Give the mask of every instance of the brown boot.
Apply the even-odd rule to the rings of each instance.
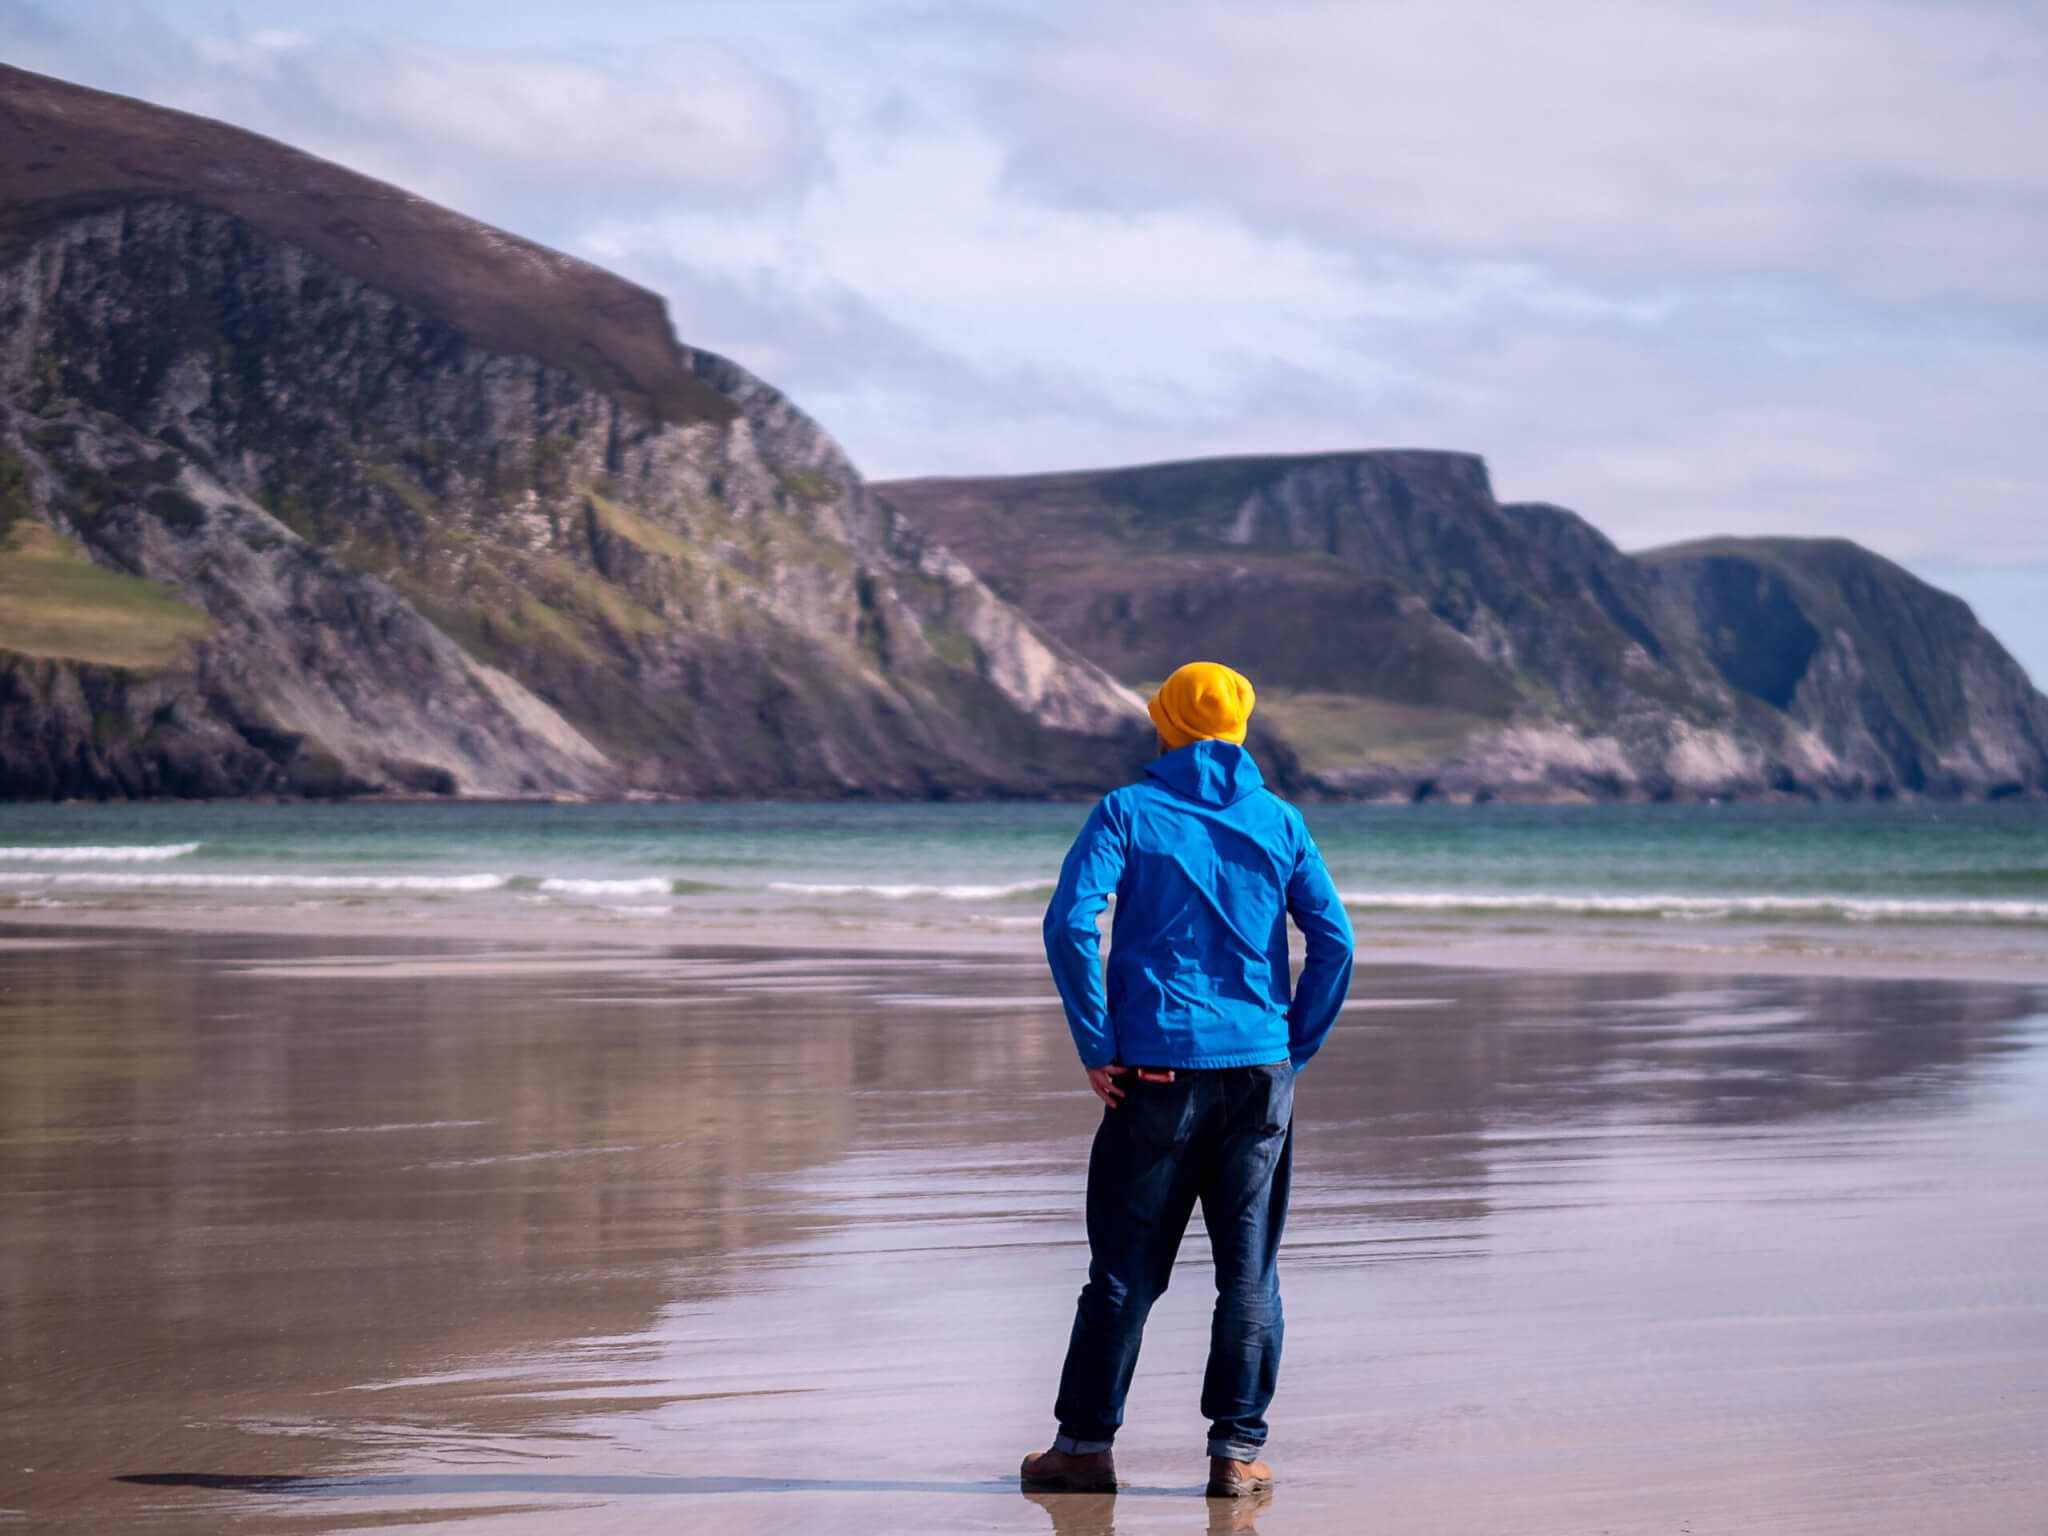
[[[1055,1448],[1025,1456],[1020,1468],[1020,1480],[1024,1490],[1042,1492],[1113,1493],[1117,1488],[1112,1452],[1108,1450],[1082,1455],[1066,1453]]]
[[[1239,1498],[1268,1490],[1272,1487],[1273,1475],[1271,1468],[1261,1461],[1242,1462],[1219,1456],[1212,1456],[1206,1494],[1212,1498]]]

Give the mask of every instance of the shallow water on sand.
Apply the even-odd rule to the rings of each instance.
[[[414,803],[0,804],[0,920],[329,933],[381,923],[391,931],[543,944],[569,933],[588,943],[666,942],[691,930],[737,944],[783,944],[795,926],[813,945],[929,947],[934,938],[1031,945],[1063,856],[1087,811],[1079,804],[418,804]],[[2048,978],[2048,803],[1980,805],[1381,806],[1312,803],[1302,809],[1372,956],[1570,969],[1585,954],[1600,968],[1869,970],[2001,979]]]
[[[1271,1457],[1282,1479],[1270,1506],[1243,1510],[1201,1499],[1199,1386],[1209,1290],[1199,1229],[1152,1324],[1119,1455],[1120,1497],[1027,1500],[1015,1491],[1016,1458],[1047,1441],[1049,1400],[1085,1259],[1078,1214],[1086,1141],[1096,1118],[1039,965],[1003,958],[660,952],[534,958],[445,945],[94,934],[0,954],[0,1530],[325,1531],[447,1520],[481,1532],[1205,1532],[1994,1532],[2029,1529],[2048,1500],[2048,1014],[2038,988],[1954,983],[1383,968],[1363,973],[1331,1046],[1300,1082],[1297,1200],[1282,1264],[1289,1328]]]

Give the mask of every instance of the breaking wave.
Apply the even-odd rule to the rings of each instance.
[[[112,863],[155,862],[179,858],[195,853],[202,844],[196,842],[162,845],[46,847],[0,847],[0,860],[39,863],[75,863],[102,862]]]
[[[673,881],[662,878],[609,879],[562,877],[542,879],[536,888],[543,893],[579,896],[635,896],[672,894]]]
[[[1795,896],[1637,894],[1426,892],[1347,892],[1339,892],[1346,907],[1357,911],[1532,914],[1690,918],[1764,918],[1851,921],[1982,921],[2016,923],[2048,923],[2048,902],[1957,898],[1878,898],[1830,894]]]
[[[443,876],[301,875],[214,873],[210,874],[66,872],[0,872],[0,883],[107,889],[264,889],[371,892],[478,892],[498,889],[510,883],[507,876],[487,873]]]
[[[889,900],[924,898],[964,901],[989,901],[1019,897],[1029,894],[1050,895],[1055,887],[1051,881],[1029,881],[1002,885],[957,884],[953,885],[779,882],[771,882],[766,889],[790,894],[827,897],[868,896]]]

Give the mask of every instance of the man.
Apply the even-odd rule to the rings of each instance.
[[[1225,666],[1197,661],[1175,671],[1149,703],[1162,750],[1142,782],[1115,791],[1096,806],[1067,857],[1043,926],[1049,961],[1090,1086],[1106,1106],[1090,1157],[1086,1217],[1091,1259],[1059,1385],[1054,1447],[1024,1459],[1021,1480],[1032,1491],[1107,1491],[1116,1488],[1112,1454],[1149,1309],[1165,1288],[1187,1221],[1199,1199],[1211,1242],[1218,1292],[1201,1407],[1211,1422],[1209,1495],[1237,1498],[1270,1488],[1272,1472],[1260,1459],[1283,1336],[1276,1261],[1290,1183],[1293,1077],[1319,1049],[1342,1004],[1352,969],[1352,927],[1299,812],[1269,792],[1243,743],[1255,698],[1250,682]],[[1289,915],[1307,939],[1306,965],[1290,999]],[[1116,902],[1105,988],[1097,919],[1113,892]]]

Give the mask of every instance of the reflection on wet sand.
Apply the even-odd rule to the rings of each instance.
[[[668,1499],[710,1495],[765,1495],[794,1493],[912,1495],[927,1494],[1016,1496],[1048,1513],[1055,1536],[1115,1536],[1118,1501],[1123,1498],[1128,1516],[1133,1501],[1147,1494],[1188,1497],[1189,1489],[1156,1489],[1090,1494],[1022,1492],[1008,1479],[974,1483],[713,1477],[457,1473],[333,1479],[213,1474],[146,1474],[122,1476],[119,1481],[144,1487],[187,1488],[255,1495],[281,1495],[307,1499],[362,1498],[415,1501],[437,1496],[540,1495],[608,1500],[654,1497]],[[1275,1496],[1271,1489],[1234,1499],[1204,1498],[1208,1533],[1255,1533],[1259,1517],[1272,1507]],[[469,1519],[562,1506],[558,1505],[466,1504],[461,1512]]]
[[[1119,1493],[1090,1494],[1028,1493],[1021,1496],[1050,1515],[1053,1536],[1116,1536]],[[1218,1536],[1233,1533],[1256,1533],[1259,1518],[1272,1506],[1275,1496],[1270,1489],[1237,1499],[1206,1499],[1206,1526],[1196,1527]],[[1126,1530],[1144,1529],[1143,1522],[1132,1523],[1130,1500],[1125,1497]]]
[[[1119,1458],[1125,1494],[1021,1498],[1006,1470],[1037,1444],[1081,1267],[1077,1192],[1093,1113],[1035,966],[965,957],[627,953],[538,968],[444,946],[103,935],[82,946],[0,951],[0,1506],[51,1530],[347,1529],[442,1518],[493,1530],[1002,1530],[1353,1531],[1365,1511],[1427,1529],[1672,1529],[1683,1514],[1821,1528],[1987,1530],[2048,1489],[2044,1183],[2032,1133],[2043,1075],[2033,991],[1939,981],[1733,980],[1383,968],[1366,975],[1325,1057],[1301,1080],[1301,1186],[1286,1252],[1290,1347],[1275,1424],[1279,1503],[1203,1501],[1195,1398],[1207,1306],[1200,1236],[1155,1318]]]
[[[1085,1494],[1060,1494],[1028,1493],[1023,1496],[1050,1515],[1055,1536],[1114,1536],[1117,1495],[1113,1493]]]

